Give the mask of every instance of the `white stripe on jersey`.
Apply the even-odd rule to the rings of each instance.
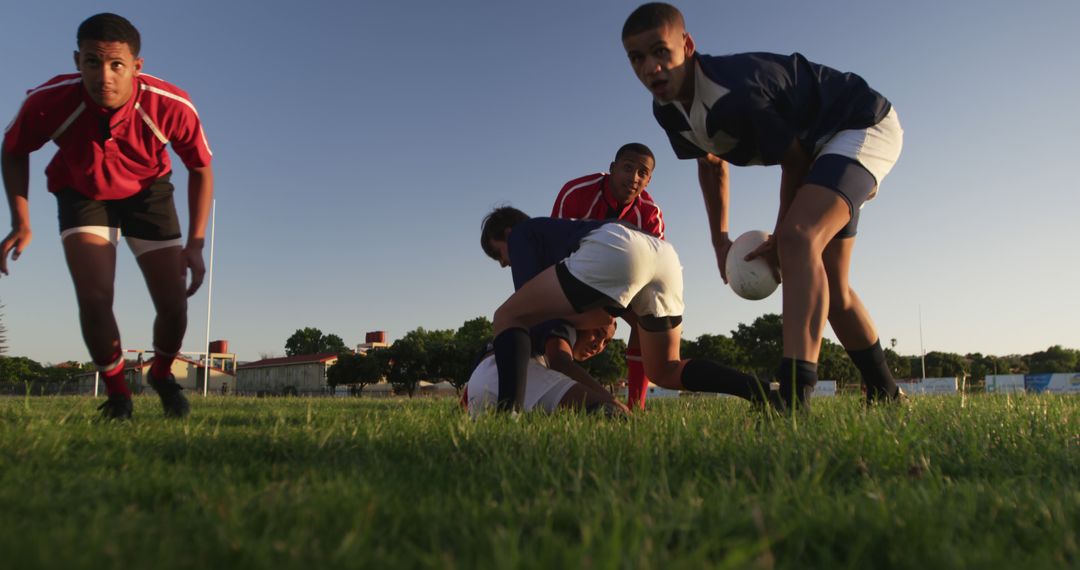
[[[77,77],[52,84],[39,87],[27,93],[22,105],[20,105],[19,111],[4,129],[5,134],[11,129],[18,118],[26,101],[33,95],[39,92],[61,86],[71,85],[82,81],[81,77]]]
[[[139,85],[141,90],[147,91],[181,102],[192,110],[198,118],[198,111],[190,101],[180,96],[164,90],[143,83]],[[203,130],[200,124],[200,135],[207,151],[213,157],[213,153],[208,144]],[[150,77],[154,77],[147,74]]]
[[[63,133],[86,108],[85,102],[83,100],[73,112],[58,128],[49,138],[54,141],[62,135]]]
[[[664,238],[665,230],[665,223],[664,223],[662,211],[659,206],[655,204],[655,202],[645,199],[639,196],[638,199],[641,204],[646,204],[651,206],[656,209],[657,213],[657,219],[659,223],[659,236],[662,240]]]
[[[572,193],[584,187],[592,185],[604,178],[602,173],[599,177],[584,181],[569,189],[563,196],[559,203],[558,218],[564,218],[565,216],[564,210],[565,202]],[[592,205],[587,211],[591,211]],[[593,205],[594,206],[596,202],[594,200]]]
[[[135,103],[135,108],[139,113],[142,118],[158,140],[164,144],[168,144],[169,140],[163,135],[150,117],[141,106],[139,103]]]

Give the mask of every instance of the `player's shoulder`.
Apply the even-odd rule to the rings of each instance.
[[[55,76],[47,81],[31,89],[27,90],[27,100],[35,102],[49,102],[56,101],[79,94],[82,87],[82,81],[81,74],[64,74]]]
[[[608,173],[602,172],[598,172],[579,177],[571,180],[564,184],[560,193],[567,193],[591,187],[598,187]]]
[[[143,73],[138,76],[137,81],[140,96],[150,101],[156,102],[165,107],[190,108],[193,112],[195,108],[188,93],[183,89],[165,80],[149,74]]]
[[[638,197],[638,204],[642,209],[654,211],[659,214],[661,213],[661,209],[659,205],[647,190],[643,190]]]

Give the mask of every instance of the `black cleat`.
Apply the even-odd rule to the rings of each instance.
[[[107,421],[116,420],[131,420],[133,411],[133,405],[130,397],[122,394],[112,394],[97,409],[100,411],[102,419]]]
[[[166,417],[182,418],[187,416],[190,412],[190,406],[185,396],[181,393],[183,389],[176,381],[173,375],[170,374],[167,378],[161,380],[150,377],[149,382],[151,386],[157,393],[161,400],[164,411]]]

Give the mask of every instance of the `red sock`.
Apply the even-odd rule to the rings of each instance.
[[[150,368],[150,374],[154,379],[163,380],[167,378],[171,373],[171,367],[178,353],[167,354],[160,351],[155,348],[154,358]]]
[[[647,392],[649,383],[644,371],[640,349],[628,348],[625,353],[628,370],[628,407],[632,408],[644,409]]]
[[[117,351],[108,364],[96,364],[101,378],[106,387],[106,392],[110,396],[118,394],[131,398],[131,392],[126,380],[124,372],[124,362],[121,351]]]

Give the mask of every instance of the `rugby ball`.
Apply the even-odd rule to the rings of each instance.
[[[765,242],[770,235],[764,231],[747,231],[741,235],[734,241],[729,249],[725,263],[726,275],[730,286],[737,295],[747,300],[758,300],[766,298],[774,292],[780,283],[774,277],[766,260],[761,258],[745,261],[744,257]]]

